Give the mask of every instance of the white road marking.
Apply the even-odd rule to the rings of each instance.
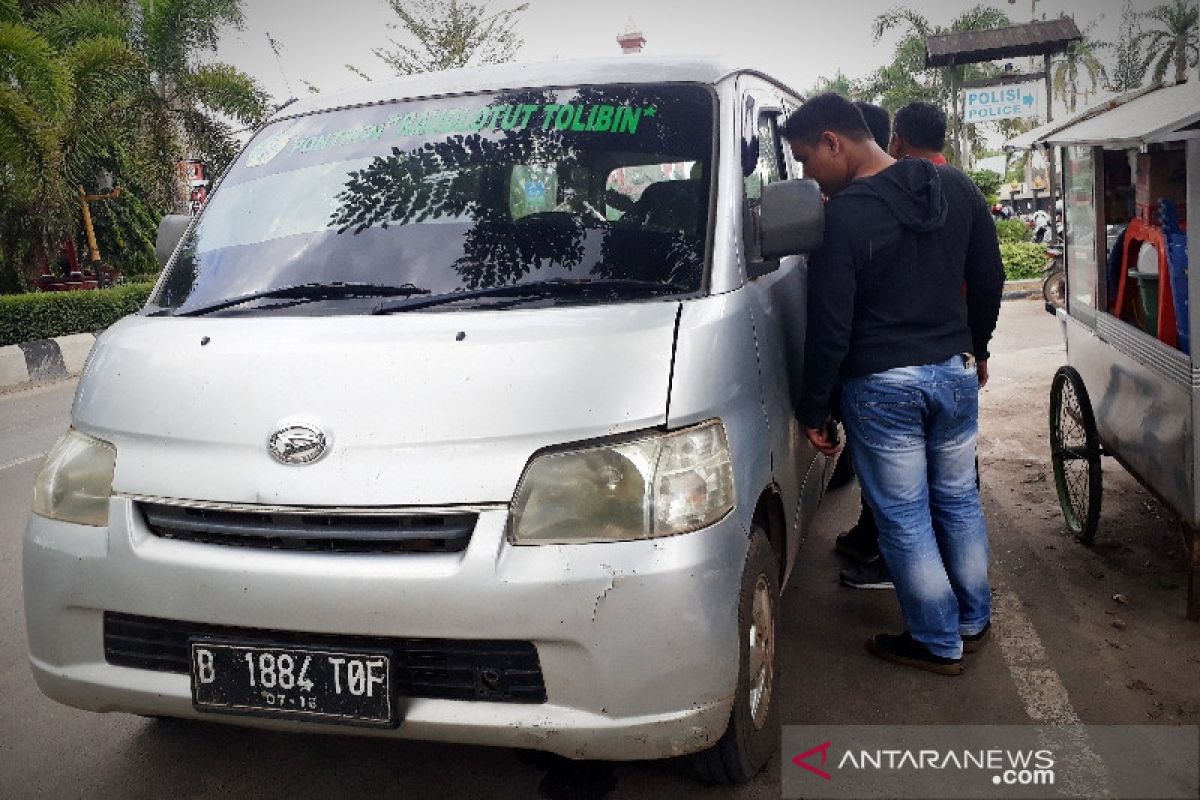
[[[1055,752],[1056,789],[1071,797],[1108,798],[1113,796],[1106,767],[1102,759],[1092,748],[1088,734],[1070,700],[1066,687],[1050,662],[1043,644],[1016,594],[1002,582],[993,579],[994,633],[1028,717],[1040,726],[1039,739],[1043,745]]]
[[[0,471],[1,471],[27,463],[44,457],[47,453],[41,453],[28,456],[0,465]]]

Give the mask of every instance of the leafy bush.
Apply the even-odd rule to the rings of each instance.
[[[1001,241],[1000,248],[1006,279],[1011,280],[1034,278],[1040,277],[1047,262],[1044,246],[1029,242],[1021,242]]]
[[[157,271],[138,271],[136,272],[123,272],[120,278],[120,283],[124,285],[142,283],[147,283],[152,284],[156,282],[160,273]]]
[[[994,171],[988,170],[971,170],[967,172],[968,177],[974,182],[986,199],[997,196],[1002,180],[1002,176]],[[989,203],[995,202],[989,199]]]
[[[1032,229],[1022,220],[1016,219],[996,220],[996,231],[1000,242],[1030,242],[1032,239]]]
[[[30,293],[0,297],[0,346],[70,334],[96,331],[107,327],[126,315],[138,311],[145,303],[153,285],[149,283],[140,283],[99,290]]]

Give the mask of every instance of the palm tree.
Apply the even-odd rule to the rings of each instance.
[[[927,69],[924,62],[926,36],[963,31],[975,31],[1007,26],[1010,21],[1005,13],[997,9],[981,5],[977,5],[956,17],[948,27],[932,25],[928,19],[914,10],[901,6],[894,7],[876,17],[872,27],[873,38],[876,43],[890,30],[901,29],[904,33],[894,52],[892,62],[875,73],[869,83],[870,88],[882,101],[883,107],[893,110],[915,100],[930,102],[951,110],[949,117],[952,124],[955,162],[961,163],[962,114],[959,110],[958,98],[953,95],[951,88],[967,79],[983,77],[995,71],[995,67],[983,64]],[[974,126],[967,126],[966,137],[974,142],[979,138]]]
[[[172,208],[180,204],[183,197],[174,164],[189,153],[204,160],[215,174],[230,164],[238,149],[233,127],[221,117],[232,119],[244,126],[258,126],[269,113],[268,96],[251,77],[229,65],[220,63],[199,63],[201,54],[215,52],[220,32],[225,27],[239,28],[244,24],[240,0],[136,0],[140,19],[134,34],[135,45],[145,60],[150,74],[140,101],[145,111],[141,118],[141,130],[157,157],[159,172],[156,200]]]
[[[61,242],[71,239],[80,226],[78,187],[95,191],[100,173],[116,174],[123,188],[121,199],[92,208],[102,253],[117,255],[124,267],[153,268],[154,235],[159,218],[184,198],[176,164],[189,153],[202,158],[217,172],[231,160],[238,146],[228,119],[256,125],[267,113],[267,97],[252,79],[228,65],[200,63],[198,54],[215,49],[219,28],[242,23],[238,0],[25,0],[24,7],[16,0],[0,0],[0,263],[4,264],[0,287],[8,291],[26,288],[28,274],[42,271]]]
[[[1052,92],[1066,104],[1069,114],[1076,111],[1081,73],[1086,73],[1091,89],[1094,93],[1101,81],[1107,81],[1107,72],[1098,55],[1107,45],[1092,38],[1090,34],[1095,26],[1094,22],[1083,31],[1081,39],[1071,42],[1062,57],[1056,60],[1052,68]]]
[[[1142,35],[1146,50],[1144,66],[1154,65],[1153,82],[1162,82],[1168,68],[1173,64],[1175,69],[1175,83],[1186,81],[1188,68],[1196,66],[1200,59],[1200,5],[1194,0],[1173,0],[1148,12],[1142,17],[1160,26],[1145,31]]]
[[[71,236],[78,224],[76,187],[92,183],[116,150],[131,145],[131,131],[115,120],[127,106],[131,88],[136,82],[140,60],[123,39],[122,20],[109,8],[91,0],[76,0],[26,20],[15,3],[0,0],[0,244],[5,266],[0,282],[7,290],[24,288],[28,271],[44,269],[56,244]]]
[[[1122,13],[1122,20],[1117,40],[1108,47],[1114,54],[1114,65],[1109,74],[1108,88],[1115,93],[1125,93],[1139,88],[1144,81],[1146,66],[1142,53],[1142,43],[1144,36],[1140,23],[1140,14],[1134,10],[1132,0],[1126,0]]]

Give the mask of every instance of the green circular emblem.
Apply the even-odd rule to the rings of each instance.
[[[246,164],[250,167],[262,166],[272,160],[286,147],[290,140],[290,133],[279,133],[257,144],[251,148]]]

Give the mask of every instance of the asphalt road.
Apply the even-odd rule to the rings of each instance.
[[[949,679],[896,667],[868,656],[862,643],[873,633],[902,628],[892,592],[848,590],[837,585],[833,538],[856,518],[858,495],[853,485],[829,494],[785,592],[779,629],[781,719],[791,724],[1084,722],[1089,723],[1200,723],[1200,694],[1195,679],[1200,658],[1200,626],[1183,621],[1182,562],[1170,520],[1118,466],[1105,462],[1105,512],[1096,548],[1083,548],[1064,534],[1056,509],[1045,446],[1046,395],[1053,370],[1065,360],[1057,324],[1032,300],[1005,303],[992,360],[992,383],[984,393],[980,447],[985,501],[992,543],[996,641],[971,658],[963,677]],[[225,796],[316,798],[336,796],[495,798],[535,798],[546,780],[584,780],[580,774],[529,763],[511,750],[321,736],[296,736],[203,724],[148,720],[121,714],[96,715],[56,705],[38,693],[26,664],[19,549],[39,459],[67,425],[73,381],[0,396],[0,728],[0,798],[215,798]],[[617,783],[609,798],[774,798],[780,793],[778,758],[751,785],[731,790],[697,785],[682,762],[621,765],[611,772]],[[1106,789],[1082,774],[1078,790],[1101,795]],[[578,787],[560,796],[587,797]],[[1128,603],[1114,604],[1112,594],[1121,593]]]

